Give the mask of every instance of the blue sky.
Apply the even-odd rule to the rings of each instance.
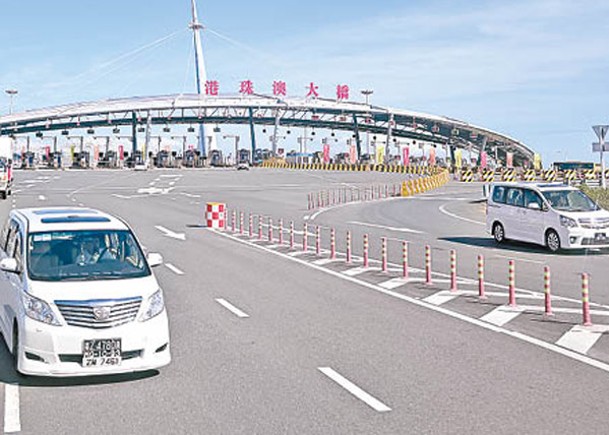
[[[566,158],[587,160],[598,159],[590,150],[595,137],[590,125],[609,122],[608,103],[609,87],[609,2],[595,0],[423,1],[276,1],[271,0],[218,2],[199,0],[200,19],[211,29],[203,35],[209,77],[220,81],[221,93],[236,93],[240,79],[253,79],[257,92],[269,91],[274,79],[286,80],[289,94],[300,95],[311,80],[320,86],[321,93],[332,98],[337,83],[349,84],[354,99],[361,88],[373,88],[373,103],[454,117],[511,135],[542,153],[545,163]],[[19,89],[15,110],[112,97],[190,92],[194,90],[191,37],[186,28],[190,13],[189,0],[17,1],[2,0],[0,87]],[[176,32],[173,37],[153,48],[121,57]],[[0,112],[6,113],[9,100],[3,95]]]

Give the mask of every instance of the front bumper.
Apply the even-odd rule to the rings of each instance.
[[[156,369],[168,365],[171,361],[168,324],[166,309],[161,314],[145,322],[134,321],[120,326],[101,330],[74,326],[51,326],[26,317],[20,330],[21,351],[18,360],[18,371],[24,374],[31,375],[64,377],[118,374]],[[122,342],[122,350],[123,360],[119,366],[85,367],[81,364],[84,340],[120,338]]]
[[[599,229],[592,229],[577,227],[573,228],[561,228],[560,234],[561,242],[561,246],[566,249],[609,248],[609,228]]]

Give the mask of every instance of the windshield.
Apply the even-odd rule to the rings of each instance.
[[[34,233],[29,236],[27,247],[27,266],[30,279],[45,281],[118,279],[144,277],[150,275],[150,271],[139,246],[131,232],[124,230],[98,230],[94,231],[66,231]]]
[[[544,196],[553,208],[557,210],[576,212],[586,212],[599,210],[599,207],[585,194],[581,191],[577,190],[554,190],[552,191],[548,191],[542,192]]]

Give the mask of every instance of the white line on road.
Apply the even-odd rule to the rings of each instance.
[[[164,263],[166,267],[178,275],[184,275],[184,272],[179,269],[170,263]]]
[[[375,228],[379,228],[397,232],[404,232],[418,234],[424,234],[424,232],[407,228],[399,228],[386,226],[382,225],[367,223],[355,221],[349,221],[348,223],[350,224]]]
[[[383,282],[379,283],[378,285],[386,289],[392,290],[408,283],[411,280],[400,277],[396,277],[398,278],[393,278]]]
[[[535,260],[528,259],[520,257],[511,256],[507,256],[498,254],[495,254],[494,257],[496,257],[519,261],[532,263],[539,264],[546,264],[546,262]]]
[[[392,410],[389,407],[350,381],[329,367],[320,367],[317,369],[359,399],[371,407],[378,412],[387,412]]]
[[[524,310],[520,307],[500,306],[480,318],[480,320],[493,324],[497,326],[502,326],[506,324],[520,315]]]
[[[249,315],[245,313],[224,299],[220,298],[218,298],[214,300],[230,311],[238,317],[241,318],[247,318],[250,316]]]
[[[184,192],[182,192],[179,194],[190,198],[201,198],[201,195],[192,194]]]
[[[596,343],[603,333],[609,332],[609,325],[596,325],[589,327],[581,325],[575,325],[556,342],[557,345],[585,354],[589,351],[592,346]]]
[[[165,236],[179,240],[183,240],[183,242],[186,238],[184,233],[176,233],[162,226],[155,226],[156,229],[164,233]]]
[[[331,264],[331,263],[340,261],[344,261],[344,259],[340,259],[336,258],[333,259],[329,258],[323,258],[325,259],[321,259],[313,261],[313,264],[322,266],[323,265]]]
[[[38,200],[43,201],[47,200],[45,199],[47,198],[43,195],[39,195],[38,198]]]
[[[463,217],[447,211],[444,207],[449,204],[446,204],[445,204],[441,206],[440,205],[439,210],[440,212],[448,216],[464,221],[472,223],[479,225],[485,226],[487,224],[484,222],[482,222]]]
[[[459,296],[459,294],[455,292],[452,293],[447,291],[440,291],[429,296],[423,299],[424,301],[434,305],[439,306],[452,300]]]
[[[380,268],[375,268],[359,266],[360,267],[354,267],[350,269],[343,271],[342,273],[347,276],[353,277],[366,272],[376,270],[380,270]]]
[[[12,384],[5,384],[5,399],[4,422],[4,433],[13,433],[21,431],[20,418],[20,404],[19,389],[18,385]]]

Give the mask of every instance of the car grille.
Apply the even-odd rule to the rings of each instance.
[[[58,308],[68,325],[82,327],[97,329],[109,328],[125,324],[133,321],[136,317],[140,307],[142,299],[141,297],[115,300],[75,301],[55,301]],[[107,315],[100,316],[95,314],[104,306]]]
[[[602,229],[609,228],[609,218],[600,218],[596,219],[586,218],[580,218],[579,221],[581,227],[591,229]]]

